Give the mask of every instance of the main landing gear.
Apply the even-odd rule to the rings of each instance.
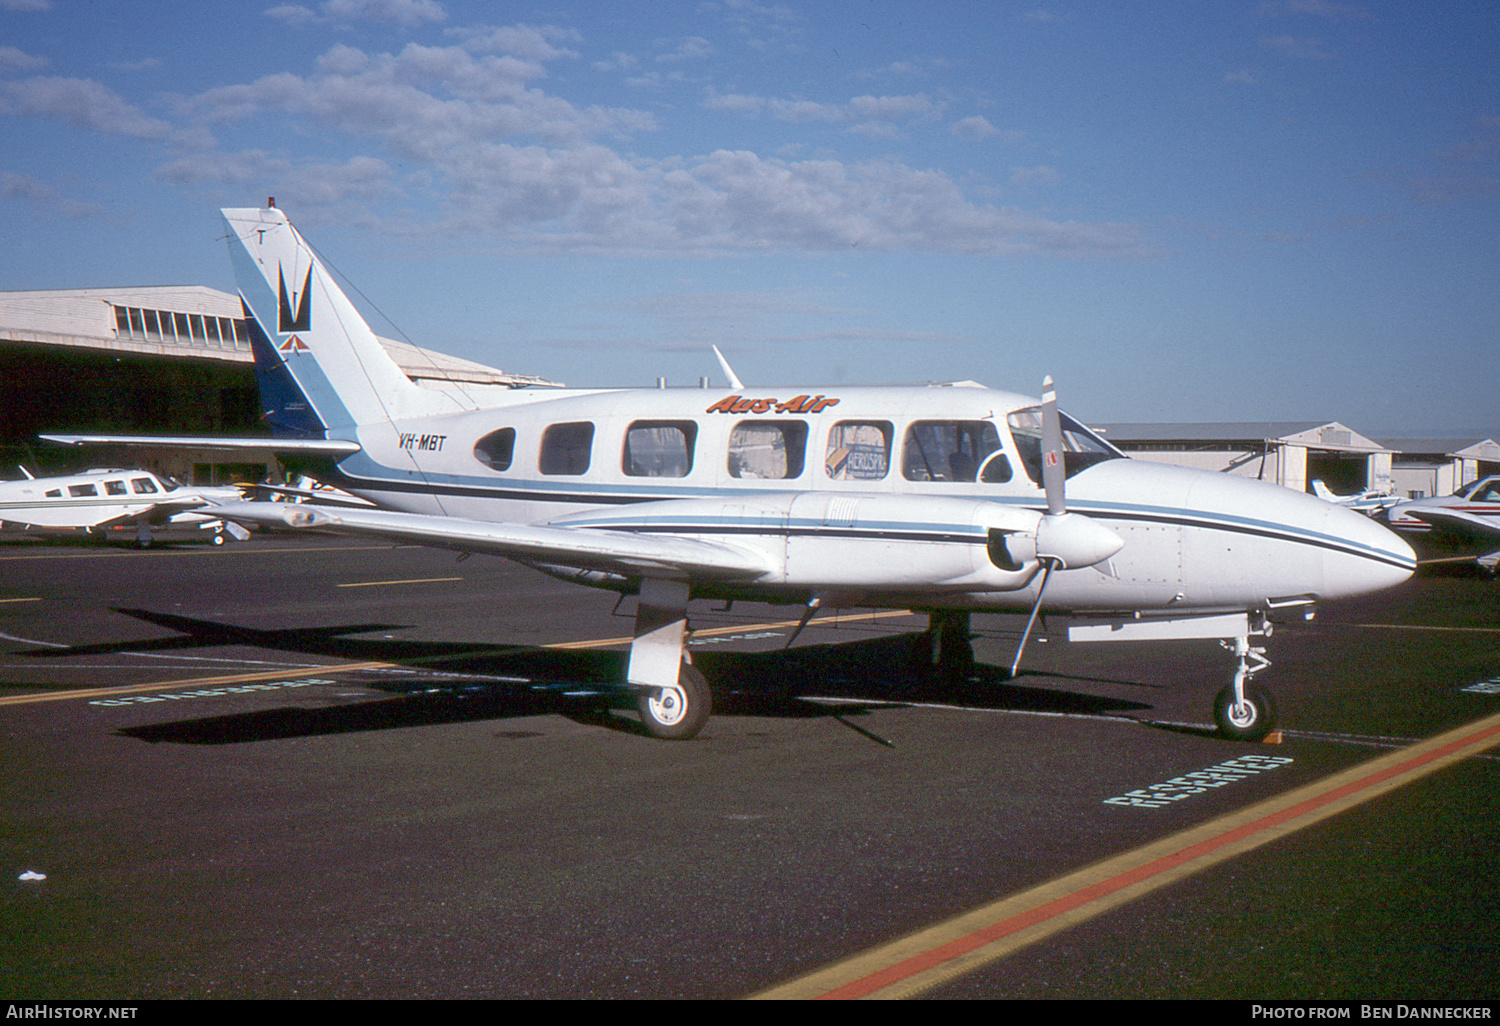
[[[637,708],[646,729],[655,738],[684,741],[696,735],[707,721],[711,711],[711,693],[703,675],[686,659],[686,606],[691,591],[684,581],[642,579],[626,680],[637,692]]]
[[[711,694],[704,675],[690,664],[685,662],[680,665],[677,683],[642,690],[637,698],[637,707],[643,724],[651,735],[660,739],[681,740],[695,736],[705,724],[711,712]]]

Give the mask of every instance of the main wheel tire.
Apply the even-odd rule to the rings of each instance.
[[[1234,689],[1231,685],[1218,692],[1214,705],[1214,715],[1216,724],[1221,734],[1233,740],[1257,742],[1265,738],[1276,726],[1277,711],[1270,693],[1260,687],[1250,686],[1245,687],[1245,703],[1241,706],[1236,707]]]
[[[690,664],[682,663],[677,685],[658,688],[642,693],[637,700],[637,707],[643,723],[649,733],[659,739],[684,740],[694,737],[706,723],[711,711],[711,693],[703,674]]]

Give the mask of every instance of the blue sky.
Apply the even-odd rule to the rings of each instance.
[[[1182,0],[1071,2],[654,0],[650,3],[315,0],[280,4],[0,0],[0,290],[189,283],[234,290],[216,209],[276,200],[315,246],[391,320],[375,330],[496,366],[578,385],[690,384],[719,371],[707,346],[718,343],[747,384],[853,384],[967,379],[1033,394],[1052,373],[1066,408],[1088,421],[1335,419],[1372,436],[1500,432],[1500,6],[1463,0]]]

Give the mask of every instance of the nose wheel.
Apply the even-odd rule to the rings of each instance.
[[[1214,718],[1220,733],[1231,739],[1244,741],[1257,742],[1264,739],[1275,726],[1277,715],[1274,701],[1270,693],[1262,688],[1254,686],[1245,687],[1243,697],[1237,700],[1234,686],[1227,686],[1216,695],[1214,706]]]
[[[1233,740],[1256,742],[1263,740],[1276,727],[1277,711],[1270,692],[1251,683],[1250,677],[1271,665],[1262,647],[1250,645],[1248,635],[1235,638],[1232,645],[1227,640],[1220,643],[1232,650],[1239,659],[1234,682],[1219,692],[1214,703],[1214,720],[1221,734]],[[1265,625],[1264,633],[1269,634],[1269,625]]]

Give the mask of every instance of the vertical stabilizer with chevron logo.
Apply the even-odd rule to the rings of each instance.
[[[276,435],[300,437],[339,436],[360,425],[455,412],[462,408],[452,395],[417,387],[389,356],[369,326],[280,209],[266,208],[223,209],[236,279],[245,308],[266,417]]]

